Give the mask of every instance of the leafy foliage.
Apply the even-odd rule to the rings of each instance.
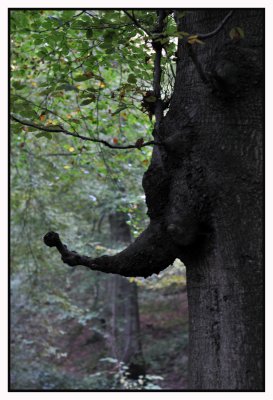
[[[36,123],[42,122],[47,126],[62,126],[75,132],[87,132],[90,137],[108,139],[118,138],[118,144],[136,140],[135,133],[142,136],[151,134],[152,125],[141,128],[145,119],[141,112],[140,105],[142,97],[148,90],[152,90],[154,52],[151,45],[153,34],[148,35],[150,28],[156,24],[156,12],[136,11],[131,13],[141,22],[142,30],[135,25],[125,12],[112,10],[90,11],[50,11],[28,10],[22,11],[12,10],[11,15],[11,68],[12,72],[11,85],[12,89],[11,94],[12,112]],[[176,34],[173,19],[169,18],[165,35],[167,41],[164,45],[166,50],[162,66],[164,77],[165,96],[170,95],[172,82],[170,71],[171,57],[175,51],[175,43],[169,39]],[[44,137],[50,140],[53,135],[46,133],[42,135],[29,127],[26,130],[30,139],[35,135],[38,139]],[[58,141],[59,134],[54,134],[54,139]],[[20,130],[16,123],[15,129]]]
[[[63,231],[67,242],[77,243],[77,251],[93,256],[115,252],[109,238],[108,216],[111,212],[122,211],[128,214],[132,234],[136,237],[146,224],[144,197],[141,188],[141,178],[149,163],[152,148],[144,147],[139,150],[117,152],[97,143],[86,142],[59,132],[46,132],[30,126],[23,125],[13,120],[11,124],[11,352],[11,383],[13,388],[42,390],[81,389],[135,388],[135,382],[130,382],[126,375],[126,365],[115,371],[98,370],[99,360],[109,356],[106,343],[109,333],[102,324],[107,296],[107,276],[95,272],[86,276],[84,268],[66,269],[56,253],[49,258],[42,241],[43,234],[50,230]],[[141,108],[141,102],[146,92],[152,89],[153,64],[154,54],[151,44],[153,37],[147,33],[155,24],[156,16],[154,12],[139,10],[127,11],[140,22],[142,28],[138,27],[126,13],[120,10],[11,10],[10,15],[11,37],[11,86],[10,101],[12,114],[24,121],[32,122],[43,127],[61,127],[75,133],[117,144],[135,143],[140,137],[150,141],[153,125]],[[175,39],[180,36],[170,15],[165,34],[165,51],[162,65],[165,98],[171,95],[173,81],[170,66],[175,67],[171,57],[175,50]],[[166,284],[162,277],[152,277],[145,283],[138,281],[145,304],[184,279],[184,275],[176,270]],[[157,384],[157,378],[146,376],[144,381],[136,384],[138,389],[152,390]],[[151,374],[156,373],[157,351],[151,350]],[[85,348],[92,343],[92,352]],[[73,351],[72,342],[77,349]]]

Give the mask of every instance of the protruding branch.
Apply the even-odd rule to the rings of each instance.
[[[75,137],[82,140],[89,141],[97,143],[100,143],[112,149],[139,149],[146,146],[155,145],[159,145],[161,144],[157,142],[152,140],[153,141],[144,142],[140,145],[138,141],[133,145],[122,146],[118,145],[113,145],[104,140],[92,138],[81,135],[76,132],[72,132],[68,131],[61,126],[62,125],[50,126],[48,127],[36,124],[32,122],[26,121],[21,120],[16,117],[12,115],[11,118],[12,119],[17,122],[22,124],[23,125],[33,127],[37,129],[38,130],[47,132],[52,133],[62,133],[66,135]]]
[[[150,36],[150,32],[143,27],[139,22],[135,16],[130,14],[127,10],[123,10],[124,13],[132,20],[134,24],[147,34],[149,36]]]
[[[104,256],[92,259],[92,258],[79,254],[73,251],[68,250],[67,246],[63,244],[58,234],[54,232],[48,232],[44,237],[44,243],[50,247],[56,247],[62,257],[62,261],[72,267],[80,265],[85,266],[92,270],[96,270],[108,273],[118,274],[129,277],[141,276],[146,278],[154,273],[158,273],[162,270],[171,265],[176,257],[174,255],[171,241],[169,241],[167,233],[160,224],[154,224],[149,226],[134,242],[121,252],[113,256]]]

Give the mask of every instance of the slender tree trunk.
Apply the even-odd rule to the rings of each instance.
[[[139,375],[145,375],[145,364],[142,352],[138,304],[138,294],[136,282],[130,282],[125,278],[118,275],[114,275],[109,282],[111,295],[110,297],[112,316],[112,347],[113,355],[120,361],[122,361],[129,367],[130,378],[137,379]],[[128,245],[131,241],[130,229],[126,222],[126,214],[117,211],[109,216],[111,239],[113,245],[121,244]]]

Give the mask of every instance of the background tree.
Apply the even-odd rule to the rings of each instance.
[[[132,233],[135,237],[147,222],[145,216],[144,196],[141,189],[141,178],[147,166],[151,151],[149,147],[144,147],[138,152],[123,151],[119,153],[109,148],[80,143],[72,137],[55,137],[50,140],[48,136],[35,139],[36,132],[12,124],[11,137],[11,346],[11,389],[20,390],[64,390],[133,389],[184,389],[187,383],[186,375],[188,331],[187,300],[185,290],[185,271],[179,263],[160,274],[145,280],[134,280],[138,287],[140,311],[139,310],[144,352],[147,360],[147,374],[144,382],[124,380],[124,370],[114,361],[108,345],[110,320],[105,320],[104,308],[109,298],[107,283],[112,276],[97,272],[86,278],[84,268],[68,269],[58,268],[59,259],[46,256],[41,238],[46,230],[61,228],[74,242],[81,242],[81,251],[97,256],[103,253],[113,254],[118,250],[109,239],[109,225],[107,215],[118,211],[128,214],[128,222]],[[29,111],[34,105],[41,106],[42,98],[47,97],[49,102],[58,97],[58,112],[70,122],[70,110],[83,111],[87,106],[78,106],[74,91],[63,91],[40,95],[43,90],[39,85],[44,82],[53,63],[51,54],[42,60],[46,66],[36,74],[34,69],[29,68],[29,61],[35,58],[37,67],[41,66],[37,54],[45,46],[34,44],[29,24],[40,20],[39,29],[50,21],[54,26],[52,14],[63,15],[60,11],[29,12],[17,11],[11,14],[12,84],[20,88],[12,91],[22,113]],[[114,115],[110,113],[103,100],[109,95],[109,101],[113,102],[111,93],[106,87],[102,90],[98,119],[100,130],[107,132],[111,125],[110,142],[125,140],[125,135],[135,141],[135,128],[144,136],[151,126],[148,117],[135,107],[128,113],[126,109]],[[120,84],[120,80],[127,82],[128,75],[115,65],[107,70],[108,80],[116,90]],[[55,122],[39,110],[37,122],[45,124]],[[29,82],[24,85],[18,86],[19,82]],[[68,63],[63,68],[72,68]],[[75,42],[80,41],[75,34]],[[91,84],[90,80],[83,84]]]
[[[73,152],[68,150],[72,144],[64,141],[58,145],[53,140],[41,139],[41,149],[37,148],[35,140],[29,140],[21,147],[24,138],[23,133],[11,135],[11,267],[10,271],[11,299],[10,354],[11,362],[10,389],[21,390],[102,390],[132,388],[133,383],[126,380],[121,384],[122,375],[109,344],[111,314],[107,320],[104,310],[110,299],[109,281],[113,281],[113,275],[96,272],[86,275],[85,268],[70,269],[62,268],[58,257],[49,258],[44,250],[42,239],[44,231],[52,227],[61,227],[72,240],[81,242],[83,252],[91,252],[95,257],[104,252],[112,254],[123,248],[124,244],[115,245],[109,237],[110,229],[107,215],[120,209],[129,214],[130,229],[135,236],[145,222],[145,212],[139,179],[144,167],[134,153],[130,154],[131,172],[123,179],[126,169],[121,161],[111,163],[110,174],[104,167],[103,159],[90,150],[85,150],[86,158],[78,155],[76,146]],[[147,389],[182,389],[186,387],[186,377],[188,330],[187,302],[185,290],[185,271],[178,264],[158,276],[136,280],[139,296],[139,311],[144,353],[147,359],[147,375],[154,377],[144,382]],[[119,190],[110,177],[119,170],[123,190]],[[128,303],[128,297],[123,293],[122,301]],[[141,389],[144,385],[136,381],[137,388]],[[118,320],[126,325],[125,317]],[[17,139],[22,134],[22,143]],[[157,375],[164,379],[153,379]]]
[[[78,14],[66,14],[64,19],[54,16],[44,24],[44,35],[39,31],[34,40],[38,45],[43,43],[39,67],[34,66],[37,76],[49,57],[57,57],[60,63],[50,70],[48,78],[43,84],[47,88],[42,103],[50,96],[50,106],[30,106],[29,101],[20,99],[15,94],[13,121],[28,128],[43,131],[36,136],[58,137],[62,134],[87,141],[97,142],[109,147],[141,149],[149,144],[154,146],[150,165],[144,175],[143,182],[150,224],[134,243],[117,255],[92,258],[70,251],[61,241],[58,234],[50,231],[45,237],[45,243],[51,247],[56,246],[64,262],[71,266],[84,265],[90,269],[130,276],[147,276],[158,273],[179,258],[186,264],[190,319],[190,387],[194,389],[224,389],[263,390],[263,384],[263,219],[263,31],[264,13],[262,9],[228,11],[215,9],[185,12],[169,10],[141,11],[92,12],[84,10]],[[101,94],[106,85],[107,70],[114,61],[109,56],[113,51],[114,46],[120,50],[115,55],[115,61],[121,64],[128,57],[128,66],[134,73],[127,71],[127,84],[119,87],[119,103],[114,115],[135,104],[126,102],[126,94],[130,93],[142,98],[142,108],[152,119],[155,114],[155,124],[152,132],[154,139],[146,141],[138,136],[134,145],[119,145],[116,138],[113,145],[99,134],[98,118],[92,130],[92,114],[84,112],[70,122],[55,112],[57,105],[65,104],[65,90],[83,97],[82,106],[95,102],[97,114],[103,103]],[[67,68],[62,69],[62,57],[71,66],[71,82],[67,83]],[[99,82],[95,91],[86,82],[92,79]],[[38,17],[31,25],[32,32],[41,25]],[[75,30],[80,30],[80,50],[76,41]],[[15,89],[19,90],[24,84],[14,78]],[[44,126],[48,114],[57,116]],[[74,40],[73,46],[67,45],[71,34]],[[85,82],[80,88],[75,85],[74,81]],[[113,90],[109,93],[111,100],[117,96]],[[56,76],[63,82],[56,88]],[[145,60],[137,70],[137,60]],[[175,75],[175,82],[173,92],[171,78]],[[177,50],[174,38],[179,37]],[[172,62],[176,61],[176,76]],[[47,51],[46,44],[55,48]],[[53,33],[51,20],[56,24]],[[74,72],[79,67],[84,73]],[[50,94],[59,90],[57,97]],[[163,85],[169,75],[171,80]],[[83,41],[82,30],[87,36]],[[89,40],[93,44],[91,52]]]
[[[142,351],[140,323],[139,317],[138,290],[136,282],[131,282],[127,279],[119,275],[115,275],[110,278],[108,283],[109,293],[109,302],[107,307],[110,312],[111,328],[111,333],[112,355],[119,361],[124,362],[127,367],[130,378],[136,379],[140,376],[145,377],[145,363]],[[132,240],[130,229],[127,223],[128,216],[123,212],[114,212],[109,215],[109,221],[112,246],[118,245],[120,246],[128,245]]]

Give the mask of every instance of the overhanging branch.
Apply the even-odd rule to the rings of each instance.
[[[157,223],[148,227],[135,241],[124,250],[113,256],[103,256],[93,259],[87,256],[69,250],[62,242],[58,234],[54,232],[48,232],[44,237],[44,243],[50,247],[56,247],[62,257],[62,261],[72,267],[81,265],[93,270],[109,273],[118,274],[129,277],[136,277],[138,276],[146,278],[154,273],[158,274],[162,270],[172,264],[176,257],[174,255],[171,242],[169,242],[165,232],[161,226]]]
[[[26,121],[21,120],[16,117],[12,115],[11,114],[11,119],[25,126],[29,126],[38,129],[36,130],[44,131],[50,133],[62,133],[66,135],[75,137],[82,140],[89,141],[97,143],[100,143],[112,149],[139,149],[146,146],[155,145],[160,145],[160,143],[152,140],[153,141],[144,142],[137,140],[135,144],[133,145],[122,146],[118,145],[113,145],[106,141],[105,140],[92,138],[81,135],[76,132],[72,132],[68,131],[61,126],[62,125],[50,126],[48,127],[36,124],[32,122]]]

